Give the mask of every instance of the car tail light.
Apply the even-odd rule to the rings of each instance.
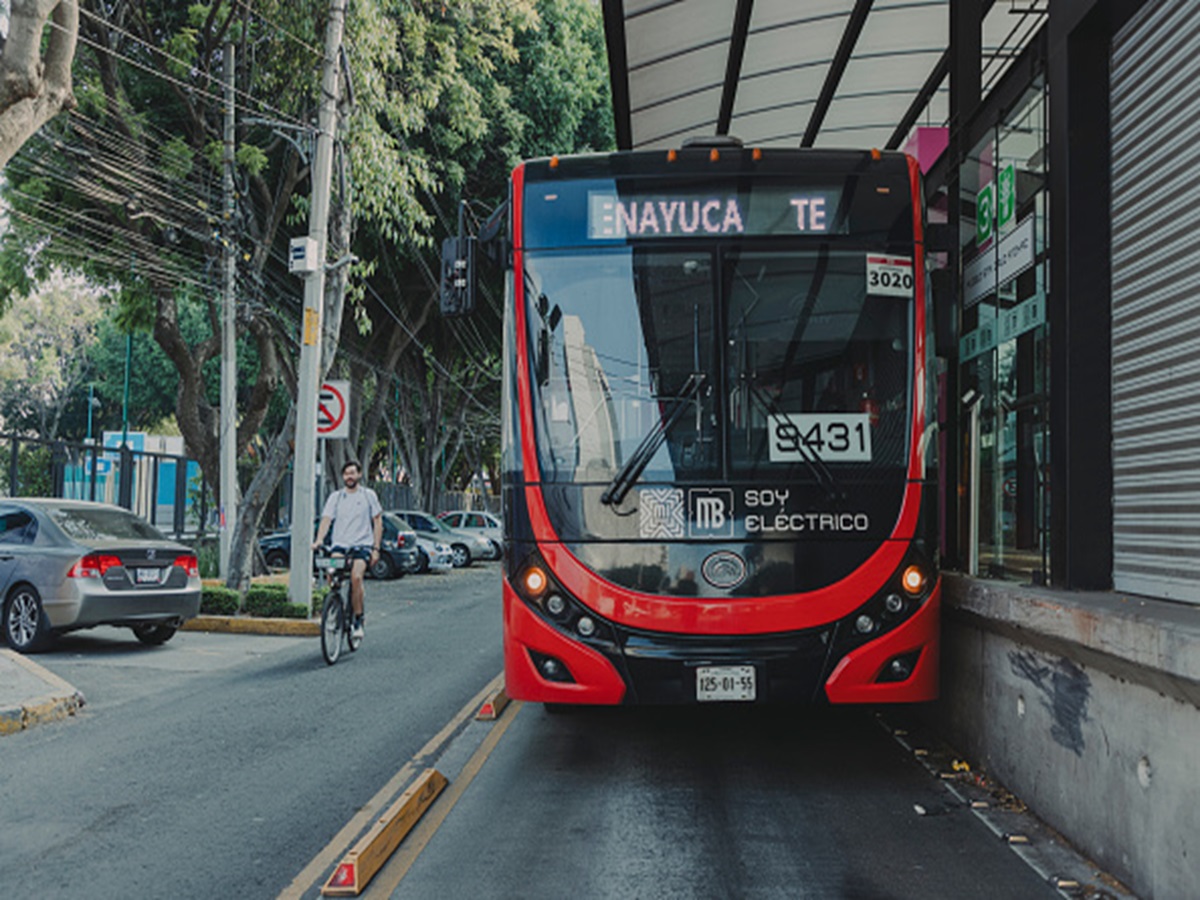
[[[68,572],[68,577],[79,578],[95,578],[102,577],[109,568],[122,565],[120,559],[116,556],[101,554],[88,554],[76,562]]]
[[[186,574],[190,577],[199,575],[198,566],[198,558],[194,555],[188,554],[179,556],[174,560],[174,565],[184,570]]]

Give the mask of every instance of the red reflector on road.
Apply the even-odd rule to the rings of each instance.
[[[355,881],[355,867],[354,863],[342,863],[338,868],[330,882],[331,886],[352,886]]]

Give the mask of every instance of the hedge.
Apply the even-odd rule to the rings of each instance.
[[[303,605],[289,602],[287,585],[275,583],[251,584],[247,592],[243,610],[246,615],[259,617],[302,619],[309,617]],[[238,614],[239,596],[237,591],[218,584],[204,583],[202,587],[201,614],[206,615],[230,616]],[[319,611],[328,588],[321,586],[313,589],[313,614]]]

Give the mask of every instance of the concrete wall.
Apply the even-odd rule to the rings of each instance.
[[[942,699],[926,710],[934,725],[961,751],[1019,796],[1036,814],[1145,900],[1170,900],[1200,897],[1200,607],[1106,593],[1069,593],[947,575]]]

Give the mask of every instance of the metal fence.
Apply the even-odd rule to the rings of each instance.
[[[180,537],[218,531],[208,485],[195,459],[165,452],[97,444],[47,440],[11,434],[0,434],[0,497],[50,497],[108,502],[127,508],[164,531]],[[500,511],[500,497],[475,491],[440,493],[431,514],[454,510]],[[372,482],[384,509],[412,509],[421,507],[410,485],[387,482]],[[263,519],[265,529],[286,521],[286,509],[290,506],[291,476],[285,478]]]
[[[117,448],[90,443],[54,441],[0,433],[0,458],[7,463],[0,468],[0,497],[43,497],[86,500],[112,503],[131,510],[162,530],[180,537],[211,530],[208,487],[195,460],[176,454],[131,449],[127,444]]]
[[[480,510],[500,514],[500,497],[476,492],[440,492],[433,508],[425,511],[436,515],[444,511],[461,510]],[[376,492],[384,509],[422,509],[422,504],[415,496],[410,485],[387,482],[373,482],[369,485]]]

